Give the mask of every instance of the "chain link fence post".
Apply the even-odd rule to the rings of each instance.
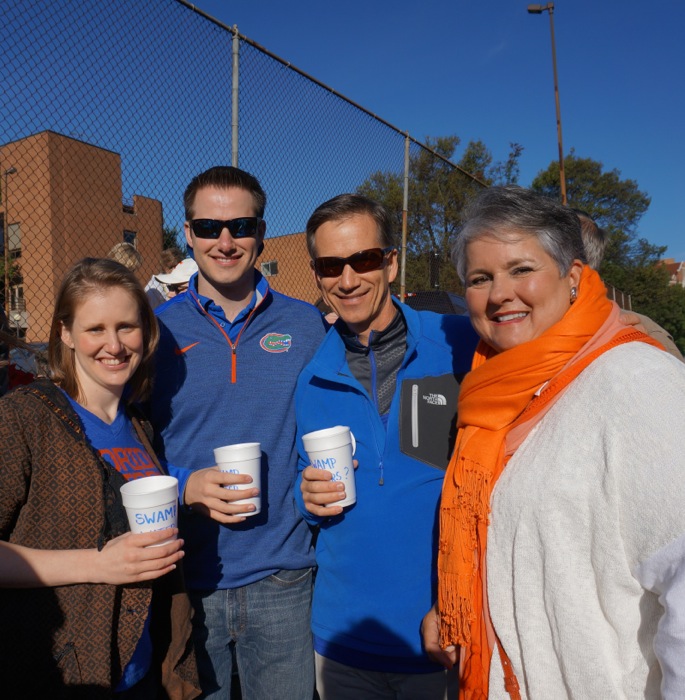
[[[233,28],[232,53],[233,57],[232,72],[232,167],[238,167],[239,157],[239,55],[240,41],[237,24]]]

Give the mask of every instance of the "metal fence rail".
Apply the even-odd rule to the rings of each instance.
[[[302,232],[310,212],[322,201],[341,192],[360,190],[380,173],[401,183],[402,201],[394,203],[399,238],[403,233],[413,266],[410,291],[435,287],[438,279],[429,240],[411,210],[412,167],[427,159],[476,190],[485,184],[403,132],[248,39],[181,0],[100,3],[77,0],[4,0],[0,20],[3,49],[0,53],[0,214],[2,218],[1,297],[13,331],[31,343],[46,342],[56,289],[67,268],[84,256],[106,256],[117,243],[130,242],[143,257],[137,273],[144,284],[159,270],[161,249],[175,239],[184,247],[182,193],[192,176],[213,165],[234,163],[258,176],[267,193],[267,242],[259,264],[276,289],[313,302],[319,297],[311,276]],[[454,281],[447,273],[441,285],[448,288]]]

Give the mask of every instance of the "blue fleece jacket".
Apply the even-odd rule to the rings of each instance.
[[[454,441],[454,424],[459,383],[469,368],[478,339],[467,317],[418,312],[401,305],[407,324],[407,348],[385,427],[371,397],[352,375],[346,361],[344,344],[337,330],[330,330],[315,356],[300,375],[295,396],[301,471],[309,464],[300,435],[335,425],[349,425],[356,438],[356,475],[357,502],[338,517],[319,519],[306,512],[298,483],[295,491],[297,503],[308,522],[321,524],[316,547],[318,569],[313,601],[312,624],[317,652],[346,664],[377,671],[416,673],[440,670],[430,662],[422,650],[419,627],[423,616],[435,601],[435,578],[438,532],[438,509],[443,478]]]
[[[311,358],[325,334],[321,315],[313,306],[272,291],[258,272],[256,290],[251,305],[231,324],[217,305],[197,294],[196,277],[192,278],[189,290],[156,309],[162,335],[156,359],[156,378],[151,404],[151,415],[161,457],[168,463],[170,473],[178,477],[181,494],[191,471],[215,465],[213,449],[227,444],[260,441],[262,453],[262,512],[236,525],[222,525],[202,515],[182,509],[179,525],[185,544],[184,574],[190,590],[214,590],[243,586],[262,579],[281,569],[298,569],[313,565],[310,529],[299,514],[292,497],[297,470],[296,428],[293,397],[298,374]]]

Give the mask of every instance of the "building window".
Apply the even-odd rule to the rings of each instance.
[[[124,230],[123,235],[123,241],[132,245],[137,248],[137,233],[133,231]]]
[[[26,310],[23,285],[19,285],[10,287],[10,312],[21,312]]]
[[[8,224],[8,237],[9,255],[10,259],[16,259],[21,257],[21,238],[20,223]]]
[[[270,261],[261,263],[261,272],[265,277],[274,276],[278,274],[278,261]]]
[[[21,238],[20,223],[7,224],[8,257],[11,261],[21,256]],[[4,247],[4,219],[2,214],[0,212],[0,256],[4,256],[5,252]]]

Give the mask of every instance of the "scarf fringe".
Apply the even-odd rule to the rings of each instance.
[[[451,503],[442,505],[439,549],[439,571],[442,584],[438,601],[441,618],[440,642],[442,646],[454,644],[467,645],[471,643],[471,626],[475,618],[472,602],[472,593],[478,569],[478,525],[488,526],[489,518],[490,475],[478,461],[458,457],[455,476],[456,491]],[[467,566],[471,576],[459,576],[454,567],[446,568],[447,560],[454,562],[456,557]]]
[[[439,601],[439,606],[441,618],[440,633],[440,646],[444,648],[451,645],[469,646],[471,642],[471,624],[475,617],[470,597],[452,595],[443,600],[442,596]]]

